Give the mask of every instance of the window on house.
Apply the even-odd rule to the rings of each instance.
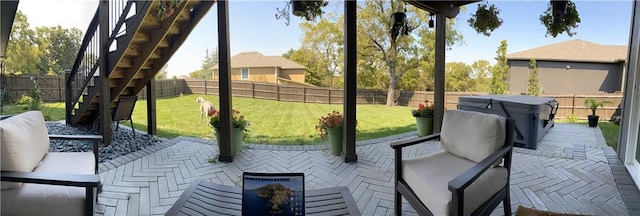
[[[248,80],[249,78],[249,69],[247,68],[242,68],[241,71],[241,80]]]

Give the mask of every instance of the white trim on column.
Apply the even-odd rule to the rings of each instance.
[[[640,2],[636,1],[634,6],[631,23],[631,27],[628,58],[627,71],[623,104],[623,110],[620,131],[619,145],[620,155],[623,161],[630,173],[636,185],[640,185],[640,165],[636,158],[636,152],[639,148],[638,144],[640,125],[640,28],[634,25],[640,24]]]

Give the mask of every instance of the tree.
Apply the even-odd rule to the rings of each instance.
[[[314,24],[308,22],[300,24],[300,26],[304,33],[304,37],[302,41],[302,48],[309,50],[316,54],[315,56],[316,60],[314,62],[317,75],[328,78],[328,87],[334,87],[334,77],[340,77],[342,73],[343,63],[343,46],[344,36],[338,23],[342,23],[342,18],[336,19],[333,22],[324,18]]]
[[[496,58],[497,62],[495,66],[493,66],[492,71],[490,94],[506,94],[507,90],[507,86],[509,70],[506,57],[507,45],[507,41],[502,39],[501,43],[496,52],[497,56]]]
[[[213,66],[218,63],[218,50],[216,47],[215,51],[211,52],[209,52],[208,48],[205,52],[205,57],[202,62],[201,68],[188,74],[191,78],[200,79],[213,79]]]
[[[4,62],[5,66],[5,71],[9,74],[18,75],[37,74],[41,74],[41,68],[38,68],[40,61],[36,47],[35,32],[29,28],[29,24],[25,15],[21,11],[17,11],[7,47],[7,57]]]
[[[445,64],[445,76],[446,74],[445,83],[445,91],[467,91],[472,89],[474,85],[472,78],[471,80],[471,75],[472,71],[471,67],[462,62],[450,62]]]
[[[471,66],[472,72],[471,76],[474,81],[475,85],[472,89],[473,91],[482,92],[489,92],[490,86],[490,80],[489,75],[491,72],[491,65],[488,61],[484,60],[476,60]]]
[[[155,78],[156,80],[160,80],[167,79],[168,77],[168,64],[165,64],[156,75]]]
[[[538,74],[538,70],[536,61],[533,57],[530,61],[530,68],[531,68],[530,72],[528,76],[528,90],[527,88],[528,95],[539,96],[540,94],[540,88]]]
[[[82,32],[76,28],[66,29],[59,26],[54,27],[38,27],[35,29],[37,45],[41,52],[39,52],[42,65],[39,67],[46,69],[49,74],[64,75],[64,70],[72,68],[81,44]]]
[[[422,73],[433,73],[433,71],[427,71],[422,67],[424,63],[434,59],[435,37],[435,32],[429,29],[426,24],[429,17],[426,11],[420,10],[410,6],[408,8],[403,1],[395,0],[390,1],[382,0],[372,0],[365,3],[362,10],[358,12],[358,19],[359,23],[358,28],[363,30],[364,41],[359,38],[358,42],[363,44],[363,48],[359,48],[359,52],[367,52],[367,55],[363,55],[363,60],[372,63],[372,65],[380,65],[380,68],[387,77],[388,82],[386,86],[387,90],[387,105],[395,105],[395,98],[398,85],[401,80],[406,82],[402,85],[407,88],[420,88],[419,84],[421,80],[401,79],[405,73],[409,73],[413,78],[422,78],[427,77]],[[390,18],[393,13],[399,11],[404,11],[406,7],[407,13],[406,19],[411,33],[396,38],[391,32],[392,26]],[[447,25],[447,45],[452,45],[463,38],[453,29],[453,21],[448,20]]]

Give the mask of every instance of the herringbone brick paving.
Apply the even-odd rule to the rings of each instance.
[[[118,158],[100,165],[100,174],[104,187],[100,195],[96,212],[101,215],[163,215],[195,178],[205,178],[215,183],[240,186],[242,171],[279,172],[304,172],[306,176],[306,189],[315,189],[346,185],[351,191],[359,209],[365,215],[393,215],[393,192],[394,162],[393,153],[389,145],[393,140],[409,138],[416,134],[409,133],[390,137],[359,142],[357,147],[358,161],[354,163],[344,164],[341,157],[332,156],[324,147],[311,147],[315,150],[305,150],[301,147],[291,147],[274,150],[263,145],[251,145],[235,158],[233,163],[209,163],[208,160],[218,153],[213,141],[182,137],[171,140],[132,156]],[[514,153],[511,180],[512,212],[520,205],[559,212],[599,215],[628,215],[626,208],[603,149],[607,150],[598,129],[589,128],[585,126],[557,124],[544,138],[536,151],[518,148]],[[403,152],[405,157],[415,157],[439,151],[440,147],[436,141],[408,148]],[[413,209],[406,202],[403,208],[406,215],[415,215]],[[495,210],[493,215],[502,215],[502,206]]]

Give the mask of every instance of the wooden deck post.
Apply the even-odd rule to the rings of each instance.
[[[356,20],[357,4],[356,0],[347,0],[344,4],[344,11],[345,15],[344,24],[344,42],[345,40],[344,46],[345,54],[344,59],[345,63],[344,74],[344,86],[343,111],[344,115],[343,140],[343,146],[344,162],[357,162],[355,131],[356,125],[356,98],[357,84],[356,80],[357,76],[357,24]]]
[[[434,114],[434,133],[440,132],[444,112],[445,98],[445,67],[446,23],[446,17],[444,13],[437,13],[436,16],[436,22],[435,53],[435,70],[434,93],[434,107],[435,105]]]
[[[152,78],[147,82],[146,87],[146,91],[147,113],[147,133],[152,135],[156,135],[157,133],[156,109],[156,96],[155,83],[155,79]]]
[[[225,162],[233,162],[233,156],[231,146],[232,131],[233,127],[231,120],[232,120],[232,101],[231,92],[232,94],[230,71],[231,73],[230,56],[229,24],[228,13],[228,2],[225,0],[217,1],[218,15],[218,36],[219,58],[219,101],[221,117],[220,118],[221,123],[220,132],[219,155],[218,160]]]
[[[98,78],[99,104],[99,124],[100,132],[103,137],[103,142],[105,146],[109,145],[111,141],[111,109],[110,105],[111,103],[110,86],[108,66],[108,62],[109,48],[107,43],[109,34],[109,0],[101,0],[99,7],[99,37],[100,45],[99,72],[100,74]]]

